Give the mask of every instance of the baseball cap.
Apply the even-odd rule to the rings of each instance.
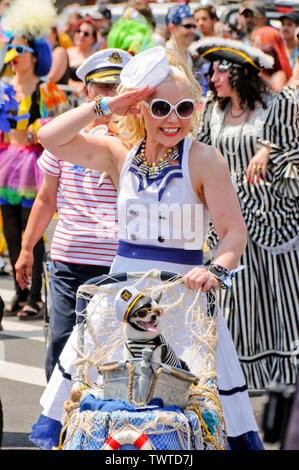
[[[289,19],[295,22],[297,26],[298,24],[299,26],[299,12],[294,11],[292,12],[287,12],[280,16],[279,19],[281,22],[284,19]]]

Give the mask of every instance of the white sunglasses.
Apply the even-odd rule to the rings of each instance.
[[[183,119],[187,119],[191,117],[195,109],[195,105],[194,100],[188,99],[182,100],[177,103],[173,105],[166,100],[160,99],[154,99],[149,103],[143,101],[142,103],[146,106],[150,113],[153,118],[160,119],[165,118],[171,114],[172,110],[174,110],[179,118]]]

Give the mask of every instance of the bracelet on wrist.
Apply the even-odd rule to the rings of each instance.
[[[97,116],[103,117],[113,113],[110,110],[107,100],[107,97],[103,95],[98,95],[94,100],[95,102],[94,111]]]
[[[208,271],[212,273],[220,282],[220,288],[223,289],[228,287],[227,283],[225,281],[228,279],[230,279],[230,275],[227,269],[220,265],[216,264],[212,264],[208,267]]]
[[[208,271],[212,273],[220,282],[220,288],[223,289],[228,288],[232,288],[232,280],[236,273],[246,268],[246,266],[242,265],[240,265],[236,268],[230,271],[224,267],[220,265],[212,263],[208,268]]]

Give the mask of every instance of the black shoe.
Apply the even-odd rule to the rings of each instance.
[[[6,317],[12,316],[16,316],[17,312],[21,310],[24,306],[26,302],[28,295],[28,290],[24,290],[21,294],[15,294],[9,303],[8,307],[4,308],[3,316]]]

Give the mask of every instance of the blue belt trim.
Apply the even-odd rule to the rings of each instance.
[[[129,258],[144,259],[148,260],[169,262],[177,264],[194,265],[194,266],[203,264],[203,250],[187,250],[175,248],[171,248],[157,247],[149,245],[138,245],[126,242],[120,240],[117,255]]]

